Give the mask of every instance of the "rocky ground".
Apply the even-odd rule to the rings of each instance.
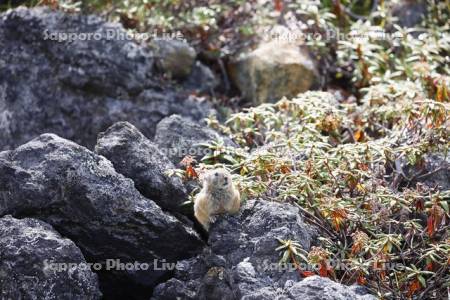
[[[374,299],[362,285],[347,286],[319,276],[302,277],[296,269],[284,270],[279,265],[278,240],[296,240],[305,251],[315,245],[321,233],[319,228],[306,221],[304,213],[291,204],[252,199],[246,201],[237,216],[218,216],[207,235],[192,217],[192,208],[184,205],[192,188],[167,172],[177,166],[191,149],[198,160],[209,150],[197,144],[217,139],[221,134],[205,126],[203,119],[215,111],[211,105],[192,92],[210,91],[218,82],[210,69],[196,60],[196,51],[185,44],[163,42],[154,49],[142,46],[133,41],[99,39],[60,42],[44,38],[45,33],[66,32],[94,32],[104,36],[110,30],[125,31],[120,25],[106,22],[99,17],[65,13],[41,8],[16,8],[0,15],[0,280],[0,299],[304,299]],[[278,56],[271,56],[267,45],[259,49],[236,58],[232,65],[231,76],[247,99],[256,104],[306,91],[319,83],[317,68],[302,50],[285,48]],[[105,269],[111,259],[126,263],[149,264],[147,268]],[[280,76],[281,85],[272,88],[268,82],[273,72]],[[160,79],[162,71],[177,80],[178,84]],[[223,137],[226,146],[239,147],[229,139]],[[65,263],[75,264],[64,270],[57,269]]]

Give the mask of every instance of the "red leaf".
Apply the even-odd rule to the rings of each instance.
[[[357,279],[357,283],[360,285],[364,285],[367,284],[367,281],[365,277],[361,275],[359,275]]]
[[[415,205],[417,211],[423,211],[424,209],[424,200],[422,199],[417,199]]]
[[[283,1],[281,0],[274,0],[274,6],[276,11],[281,12],[283,9]]]
[[[411,297],[415,292],[419,290],[421,286],[419,281],[416,279],[412,282],[411,282],[408,288],[408,296]]]
[[[322,277],[328,277],[328,270],[326,265],[325,264],[321,264],[319,270],[319,275]]]
[[[315,274],[314,272],[310,271],[303,271],[302,273],[303,277],[307,277],[314,276]]]
[[[433,215],[430,215],[427,220],[427,231],[429,236],[432,236],[433,235],[435,231],[434,224],[434,219]]]
[[[193,167],[189,165],[189,166],[186,167],[186,174],[188,178],[197,178],[198,176],[198,175]]]
[[[359,142],[363,141],[364,137],[364,132],[360,129],[356,130],[354,133],[354,137],[355,141]]]

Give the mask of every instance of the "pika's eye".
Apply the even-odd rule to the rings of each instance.
[[[217,171],[214,175],[217,177],[218,175]]]

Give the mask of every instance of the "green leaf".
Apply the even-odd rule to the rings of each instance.
[[[281,262],[287,262],[289,257],[289,251],[285,251],[281,260]]]
[[[417,277],[419,281],[423,287],[426,287],[426,281],[424,277],[420,275]]]
[[[443,208],[446,212],[448,215],[449,211],[449,207],[448,202],[444,200],[445,201],[440,201],[440,203]]]

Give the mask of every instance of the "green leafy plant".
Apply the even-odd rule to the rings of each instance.
[[[314,248],[307,254],[298,250],[299,245],[294,241],[280,241],[283,260],[297,265],[306,258],[309,263],[319,264],[318,274],[350,284],[354,282],[367,285],[374,293],[392,298],[407,297],[419,297],[424,292],[442,295],[446,293],[444,283],[448,281],[449,233],[448,228],[450,191],[428,187],[420,183],[430,175],[423,171],[424,164],[437,155],[448,158],[449,104],[426,98],[427,94],[421,89],[413,89],[410,82],[399,82],[371,86],[361,104],[339,104],[331,94],[322,92],[306,92],[291,100],[283,99],[274,104],[264,104],[233,115],[224,126],[210,118],[211,126],[233,138],[240,148],[226,148],[220,143],[208,144],[216,153],[205,158],[198,168],[214,168],[218,162],[238,174],[235,178],[244,198],[260,199],[292,203],[301,209],[306,218],[324,234],[319,247]],[[341,260],[350,266],[345,270],[333,270],[325,263],[329,260]],[[355,138],[359,130],[364,138]],[[310,273],[300,273],[306,277]]]

